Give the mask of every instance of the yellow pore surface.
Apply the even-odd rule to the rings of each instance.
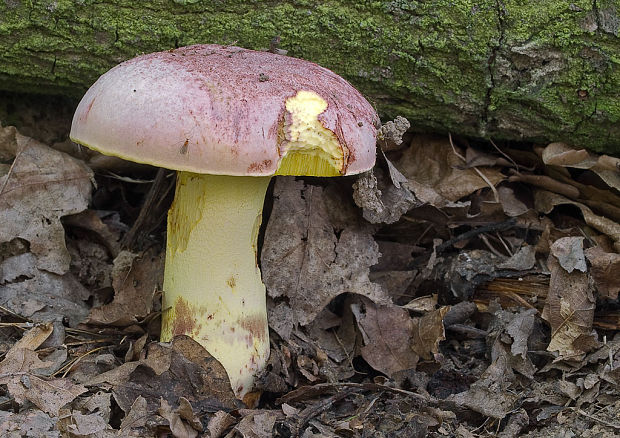
[[[327,102],[314,92],[302,90],[295,96],[286,100],[286,108],[291,118],[290,124],[287,128],[290,138],[285,147],[284,155],[281,160],[276,175],[327,176],[339,176],[343,174],[345,158],[343,148],[334,133],[322,125],[317,117],[326,110],[328,106]]]

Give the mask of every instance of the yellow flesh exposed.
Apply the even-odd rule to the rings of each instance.
[[[285,145],[284,155],[281,160],[276,175],[338,176],[344,174],[344,165],[345,159],[343,149],[334,133],[322,125],[318,119],[319,115],[327,109],[328,103],[314,92],[302,90],[295,96],[286,100],[286,109],[290,116],[290,125],[286,127],[291,138]]]
[[[271,177],[238,177],[207,175],[179,172],[175,199],[168,216],[168,229],[161,336],[163,341],[170,341],[174,335],[186,334],[204,346],[226,369],[236,395],[241,398],[252,388],[255,373],[264,367],[269,355],[269,345],[266,308],[266,293],[257,264],[256,243],[261,222],[263,201]]]

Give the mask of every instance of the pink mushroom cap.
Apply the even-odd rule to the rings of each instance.
[[[319,122],[337,138],[345,159],[341,175],[351,175],[366,171],[374,165],[377,115],[371,104],[348,82],[334,73],[311,62],[268,52],[254,51],[232,46],[196,45],[172,50],[144,55],[121,63],[100,77],[87,92],[79,104],[73,119],[71,137],[75,141],[105,154],[118,156],[128,160],[177,170],[211,174],[264,176],[273,175],[277,170],[288,140],[288,123],[286,101],[301,91],[315,92],[327,103],[327,107],[318,117]]]

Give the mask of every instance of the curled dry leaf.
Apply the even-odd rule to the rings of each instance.
[[[545,164],[550,165],[583,169],[589,169],[598,174],[605,183],[619,191],[620,189],[620,159],[604,155],[600,156],[584,149],[576,149],[563,143],[555,142],[548,145],[542,152],[542,158]]]
[[[564,183],[557,180],[546,175],[519,173],[514,170],[509,178],[509,182],[519,182],[542,188],[543,189],[565,196],[569,198],[576,199],[580,197],[580,193],[579,189],[568,183]]]
[[[413,323],[411,347],[418,355],[427,360],[431,359],[433,355],[438,353],[439,342],[445,339],[445,332],[443,322],[443,318],[450,308],[448,305],[428,313],[421,317],[413,319]]]
[[[347,292],[363,295],[379,303],[390,303],[389,299],[380,286],[369,281],[369,267],[377,263],[379,256],[378,247],[371,235],[371,229],[365,225],[351,225],[343,229],[338,237],[327,208],[329,192],[319,187],[307,185],[292,178],[278,178],[274,190],[274,204],[272,214],[266,229],[264,244],[261,257],[263,277],[269,296],[273,298],[286,297],[295,321],[303,325],[309,324],[334,297]]]
[[[560,195],[544,190],[536,190],[534,193],[535,207],[537,211],[548,214],[558,205],[573,205],[580,209],[586,223],[597,230],[611,238],[613,240],[615,249],[620,251],[620,224],[605,217],[594,214],[590,208],[578,202],[572,201]]]
[[[458,169],[464,163],[454,152],[448,138],[428,135],[415,135],[409,148],[405,150],[400,159],[395,162],[396,167],[411,181],[432,189],[444,198],[454,202],[488,185],[474,169]],[[496,185],[506,177],[496,168],[483,167],[479,169],[492,184]],[[419,198],[418,191],[412,190]]]
[[[99,216],[96,211],[89,209],[75,215],[67,216],[64,220],[64,224],[91,231],[98,237],[105,247],[113,257],[116,257],[120,251],[119,236],[119,232],[112,230],[109,226],[105,224]]]
[[[172,408],[165,399],[161,398],[158,413],[167,420],[168,420],[170,429],[174,438],[195,438],[202,429],[201,427],[199,430],[194,429],[193,425],[185,421],[180,414],[178,409],[172,409]],[[183,399],[187,404],[187,399]]]
[[[548,264],[551,274],[549,289],[542,315],[545,320],[549,322],[551,329],[551,341],[547,348],[548,351],[557,351],[561,358],[570,359],[579,358],[599,344],[593,331],[592,326],[596,301],[590,288],[587,274],[576,270],[570,273],[563,269],[555,256],[551,254],[548,259]]]
[[[207,427],[209,434],[209,438],[218,438],[223,437],[225,433],[232,425],[236,423],[236,419],[228,413],[223,411],[217,411],[210,420]]]
[[[438,300],[438,295],[435,294],[427,296],[419,297],[412,300],[403,306],[403,308],[417,312],[430,312],[436,309]]]
[[[588,248],[585,252],[587,258],[591,265],[590,272],[594,280],[598,293],[601,298],[606,298],[612,300],[617,299],[620,291],[620,254],[605,252],[601,247]]]

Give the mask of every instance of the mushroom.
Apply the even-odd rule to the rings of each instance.
[[[257,242],[266,190],[273,175],[337,176],[358,174],[371,168],[375,162],[376,112],[363,96],[341,77],[311,62],[271,53],[217,45],[196,45],[140,56],[118,65],[100,77],[84,95],[74,115],[70,136],[73,141],[105,154],[178,171],[175,198],[168,215],[161,340],[168,341],[177,335],[187,334],[198,342],[225,367],[235,394],[241,398],[252,389],[255,376],[265,365],[269,355],[266,295],[258,265]]]

